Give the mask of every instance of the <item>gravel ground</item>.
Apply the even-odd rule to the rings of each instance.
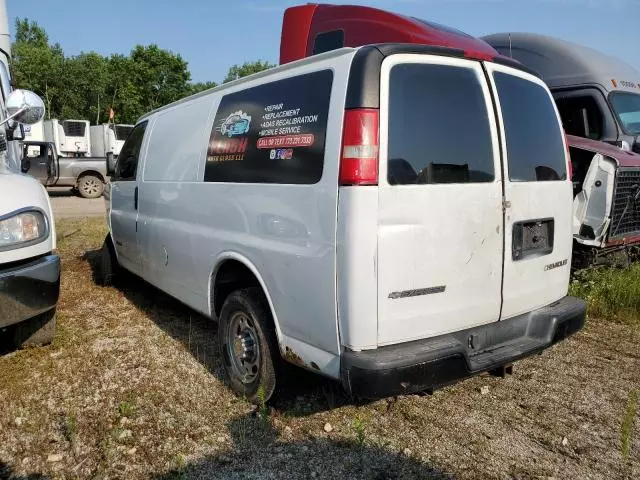
[[[104,233],[103,218],[58,221],[59,247],[64,264],[56,340],[53,346],[25,350],[0,357],[0,479],[206,479],[210,478],[293,479],[403,479],[407,478],[458,479],[640,479],[640,422],[627,405],[634,389],[640,389],[640,332],[632,327],[590,319],[586,330],[540,355],[517,363],[513,375],[503,379],[487,376],[476,377],[426,396],[409,396],[362,404],[347,401],[336,384],[302,372],[292,372],[269,406],[257,410],[232,394],[221,381],[214,324],[136,278],[124,277],[113,287],[96,287],[91,276]],[[631,447],[623,457],[623,439]]]
[[[102,197],[95,199],[86,199],[74,194],[70,188],[57,187],[49,189],[49,194],[55,219],[78,217],[82,217],[105,216],[105,201]]]

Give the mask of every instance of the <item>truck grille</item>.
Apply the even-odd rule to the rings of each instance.
[[[616,178],[610,230],[610,239],[620,238],[631,234],[640,235],[640,193],[640,169],[632,169],[618,168]]]

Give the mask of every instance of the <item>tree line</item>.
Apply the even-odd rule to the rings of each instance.
[[[136,45],[127,56],[120,54],[105,56],[95,52],[83,52],[76,56],[66,56],[59,43],[51,44],[45,30],[34,21],[17,18],[16,23],[16,34],[12,49],[12,78],[15,87],[33,90],[44,100],[48,118],[71,119],[87,119],[93,124],[107,123],[112,108],[115,123],[133,123],[144,113],[182,98],[215,86],[216,82],[192,82],[187,62],[179,55],[154,45]],[[222,82],[227,82],[275,66],[260,60],[232,66]]]

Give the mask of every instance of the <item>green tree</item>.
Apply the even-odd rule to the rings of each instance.
[[[82,53],[78,56],[66,59],[62,73],[64,82],[67,87],[62,95],[63,103],[60,113],[63,118],[78,118],[87,119],[96,124],[106,121],[105,110],[110,101],[107,93],[108,79],[108,61],[101,55],[95,52]]]
[[[213,88],[217,86],[216,82],[207,81],[209,82],[203,82],[191,83],[189,86],[189,95],[192,95],[209,89]]]
[[[254,62],[246,62],[241,65],[233,65],[229,70],[224,80],[224,83],[238,79],[273,67],[276,66],[266,61],[259,60]]]
[[[190,75],[186,62],[181,56],[160,48],[156,45],[145,46],[137,45],[131,52],[131,74],[135,84],[140,90],[142,110],[139,114],[149,111],[177,100],[190,93],[189,87]]]
[[[62,73],[65,60],[61,47],[57,44],[50,46],[46,32],[35,22],[31,22],[26,19],[16,19],[16,41],[12,47],[13,58],[12,65],[13,83],[23,88],[33,90],[41,96],[45,102],[48,117],[52,118],[59,115],[61,102],[60,95],[65,90],[62,81]]]
[[[187,62],[179,55],[154,45],[136,45],[128,56],[117,54],[106,57],[95,52],[85,52],[73,57],[65,57],[63,50],[58,44],[51,45],[46,31],[35,22],[24,19],[17,19],[12,66],[14,84],[22,88],[33,90],[44,99],[48,118],[67,119],[71,118],[86,119],[97,124],[107,122],[109,111],[113,107],[115,123],[133,123],[143,114],[184,97],[215,87],[215,82],[192,82]],[[273,67],[270,63],[259,60],[231,66],[224,81],[231,81]]]

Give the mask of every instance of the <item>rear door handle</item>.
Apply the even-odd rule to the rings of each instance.
[[[138,208],[138,188],[136,185],[134,192],[134,209],[137,210]]]

